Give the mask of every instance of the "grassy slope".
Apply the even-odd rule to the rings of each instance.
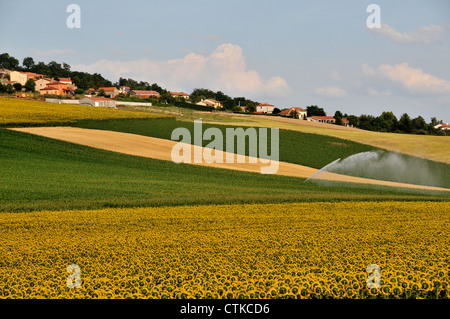
[[[450,138],[439,136],[426,136],[407,134],[401,134],[374,132],[354,129],[348,129],[327,124],[314,123],[303,121],[283,118],[281,123],[279,117],[261,116],[253,116],[238,114],[230,114],[201,112],[185,109],[179,109],[175,107],[144,107],[136,109],[143,111],[148,111],[172,115],[183,121],[192,121],[202,116],[204,122],[215,124],[225,124],[241,126],[274,127],[308,133],[319,134],[349,140],[379,148],[425,158],[432,160],[450,164]]]
[[[279,144],[280,150],[280,160],[283,161],[313,167],[318,169],[339,158],[344,158],[357,153],[377,150],[374,147],[339,138],[323,135],[306,133],[289,130],[280,130]],[[161,138],[170,139],[172,131],[176,128],[181,127],[188,128],[193,137],[194,127],[193,122],[183,121],[175,121],[171,119],[154,119],[150,120],[140,119],[131,119],[129,120],[87,121],[81,123],[75,124],[75,126],[124,132]],[[404,174],[400,177],[381,170],[374,176],[359,172],[356,176],[402,182],[444,187],[450,188],[450,165],[405,155],[404,158],[411,164],[418,168],[427,168],[431,176],[436,177],[425,180],[413,174]],[[203,131],[210,127],[216,127],[221,129],[225,137],[225,128],[230,126],[203,123]],[[204,141],[202,146],[206,146],[210,141]],[[347,170],[346,174],[352,173]],[[225,138],[224,139],[224,150],[225,148]]]
[[[0,129],[0,211],[13,211],[54,210],[78,208],[88,209],[106,207],[119,207],[233,203],[271,203],[291,201],[387,200],[448,200],[448,196],[432,195],[419,195],[412,193],[393,192],[391,188],[375,190],[362,185],[350,187],[321,187],[310,184],[302,184],[303,179],[279,176],[264,175],[186,165],[179,165],[169,162],[124,155],[91,148],[23,133]]]
[[[335,137],[360,143],[387,150],[424,158],[445,163],[450,164],[450,138],[443,136],[425,136],[409,134],[402,134],[375,132],[360,130],[340,130],[334,129],[332,125],[325,124],[321,127],[316,126],[304,125],[305,123],[301,121],[296,121],[292,123],[275,121],[270,117],[263,116],[253,117],[249,117],[247,121],[242,117],[232,117],[238,120],[232,121],[228,116],[224,122],[231,125],[243,125],[265,127],[275,127],[308,133],[318,134]],[[207,120],[211,123],[223,123],[222,118],[217,116],[213,119]]]

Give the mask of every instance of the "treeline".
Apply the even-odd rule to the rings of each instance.
[[[433,128],[438,124],[442,123],[442,120],[438,121],[436,117],[431,118],[431,122],[427,123],[423,117],[419,116],[415,118],[411,118],[406,112],[398,119],[393,112],[388,111],[382,112],[380,116],[364,115],[359,116],[344,114],[340,111],[336,111],[333,117],[336,120],[335,125],[343,125],[342,119],[344,118],[348,119],[350,125],[354,127],[370,131],[385,132],[400,133],[426,135],[430,134],[437,135],[446,135],[446,132]],[[306,108],[308,116],[326,116],[325,110],[315,105],[311,105]]]
[[[348,118],[351,125],[352,123],[356,127],[366,130],[381,132],[389,132],[398,133],[417,134],[424,135],[431,134],[446,135],[442,130],[437,130],[434,128],[439,122],[435,117],[431,118],[431,122],[427,123],[423,117],[419,116],[415,118],[411,118],[406,112],[399,119],[391,112],[381,112],[383,113],[379,116],[366,115],[364,114],[358,117],[354,116],[349,116]]]

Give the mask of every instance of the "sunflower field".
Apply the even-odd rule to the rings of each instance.
[[[322,298],[450,298],[450,202],[350,202],[328,203],[309,203],[191,206],[151,208],[110,208],[99,210],[20,213],[0,213],[0,298],[252,298],[297,298],[301,299]],[[368,288],[368,265],[377,264],[381,270],[379,287]],[[68,265],[79,266],[81,283],[79,288],[68,288],[68,278],[74,274],[68,271]]]
[[[169,117],[168,115],[144,112],[137,112],[121,110],[103,107],[97,107],[81,105],[60,104],[31,100],[20,99],[16,98],[0,97],[0,126],[11,125],[27,125],[53,123],[71,123],[82,120],[97,120],[139,118],[165,118]]]

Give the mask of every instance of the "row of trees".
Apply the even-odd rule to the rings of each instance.
[[[336,111],[334,117],[336,121],[335,125],[343,125],[342,119],[347,118],[351,126],[370,131],[399,133],[416,134],[422,134],[420,135],[430,134],[445,135],[444,131],[433,128],[438,124],[443,122],[439,121],[436,117],[431,118],[431,122],[427,123],[423,117],[419,116],[415,118],[411,118],[406,112],[398,119],[393,112],[387,111],[383,112],[378,116],[367,115],[365,114],[359,116],[344,114],[340,111]],[[315,105],[311,105],[306,108],[308,116],[326,116],[325,110]]]
[[[443,132],[434,128],[437,124],[442,123],[442,121],[438,121],[436,117],[431,118],[431,122],[427,123],[423,117],[419,116],[415,118],[411,118],[406,112],[398,119],[393,112],[387,111],[383,112],[378,116],[367,115],[365,114],[359,116],[343,114],[337,110],[334,116],[337,125],[342,124],[342,118],[346,118],[349,120],[349,124],[358,128],[371,131],[416,134],[426,135],[427,134],[436,134],[443,135]]]

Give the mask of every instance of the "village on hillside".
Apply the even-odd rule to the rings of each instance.
[[[48,102],[86,105],[115,108],[119,105],[133,105],[152,106],[151,99],[161,99],[161,94],[156,90],[141,90],[133,89],[128,86],[115,86],[92,88],[81,90],[82,94],[76,94],[78,87],[69,77],[50,77],[43,74],[13,70],[2,68],[0,72],[0,85],[6,87],[18,97],[34,97],[38,95]],[[361,127],[356,124],[358,117],[344,115],[339,112],[333,116],[327,116],[323,109],[314,108],[323,112],[312,112],[309,108],[293,107],[280,109],[269,103],[261,103],[254,105],[238,105],[232,111],[236,113],[267,115],[273,115],[302,120],[323,123],[341,125],[347,127]],[[183,92],[175,92],[169,91],[170,96],[175,100],[217,111],[226,111],[222,102],[211,98],[201,98],[199,102],[191,98],[190,94]],[[441,121],[436,121],[430,126],[437,131],[450,131],[450,125]],[[136,100],[142,99],[142,102]]]

